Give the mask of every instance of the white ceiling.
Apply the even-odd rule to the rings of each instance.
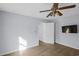
[[[14,13],[22,15],[34,17],[39,18],[46,19],[46,16],[49,12],[40,13],[39,11],[44,10],[50,9],[52,7],[52,3],[0,3],[0,10],[2,10]],[[76,4],[77,5],[76,8],[70,9],[65,10],[61,11],[64,15],[63,16],[59,16],[62,17],[69,16],[75,14],[79,14],[78,10],[79,12],[79,4]],[[65,4],[61,3],[60,4],[61,8],[63,6],[69,5],[73,5],[70,3],[63,3]],[[47,19],[51,18],[55,18],[53,17],[54,16],[50,17]],[[74,4],[76,3],[72,3]],[[58,15],[57,17],[59,17]]]

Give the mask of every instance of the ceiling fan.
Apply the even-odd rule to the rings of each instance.
[[[61,7],[59,7],[59,3],[54,3],[51,9],[47,10],[40,11],[40,13],[45,12],[51,11],[50,12],[47,16],[47,17],[52,16],[56,16],[57,15],[62,16],[63,14],[59,11],[61,10],[68,9],[76,7],[76,5],[72,5]]]

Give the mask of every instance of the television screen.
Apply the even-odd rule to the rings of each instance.
[[[77,25],[71,25],[67,26],[62,26],[62,32],[65,33],[77,33]]]

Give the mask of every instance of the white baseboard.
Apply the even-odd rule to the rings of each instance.
[[[15,51],[10,51],[3,53],[0,54],[0,56],[1,56],[11,53],[18,51],[19,50],[13,50]]]
[[[19,49],[17,49],[13,51],[4,52],[6,53],[1,53],[0,56],[6,55],[14,52],[19,51]],[[32,45],[30,46],[25,49],[25,50],[30,48],[40,45],[38,43],[34,45]],[[20,51],[21,51],[21,50],[20,49]]]
[[[43,40],[39,40],[45,43],[52,44],[54,44],[54,42],[50,42]]]
[[[39,45],[38,41],[37,43],[27,47],[27,49],[34,47],[39,46]]]
[[[65,46],[75,49],[79,50],[79,48],[71,46],[71,45],[66,44],[59,42],[55,42],[64,46]]]

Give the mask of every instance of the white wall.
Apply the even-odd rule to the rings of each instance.
[[[56,29],[56,42],[73,48],[79,49],[79,15],[72,15],[72,16],[60,18],[61,19],[57,19],[58,23],[57,21],[56,26],[57,24]],[[62,33],[62,28],[60,27],[67,25],[73,25],[76,24],[78,25],[78,33],[71,33],[73,34],[69,33]]]
[[[19,39],[22,38],[27,42],[27,49],[28,47],[37,46],[39,44],[38,41],[38,34],[37,36],[38,32],[37,34],[38,31],[37,31],[39,23],[41,22],[39,21],[38,20],[38,19],[25,16],[23,16],[19,15],[6,12],[2,11],[0,11],[0,54],[7,52],[14,51],[14,50],[18,50],[19,46]]]

